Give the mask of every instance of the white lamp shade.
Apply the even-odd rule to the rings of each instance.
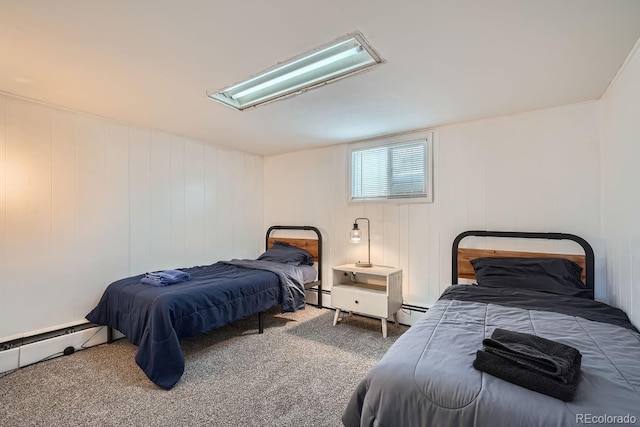
[[[361,231],[358,229],[352,229],[350,235],[350,241],[353,243],[360,243],[361,241]]]

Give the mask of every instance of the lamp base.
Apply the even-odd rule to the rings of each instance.
[[[358,262],[354,264],[356,265],[354,266],[359,267],[372,267],[372,263],[368,262]]]

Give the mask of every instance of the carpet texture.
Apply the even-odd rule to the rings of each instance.
[[[380,359],[389,347],[408,327],[390,325],[388,339],[382,338],[380,321],[358,316],[347,317],[335,327],[331,326],[334,311],[307,306],[305,310],[284,314],[274,309],[264,315],[265,332],[257,335],[257,315],[201,336],[185,339],[181,342],[186,361],[185,374],[171,391],[161,390],[149,380],[134,362],[137,347],[123,339],[29,366],[0,377],[0,426],[292,426],[341,426],[340,417],[352,392],[363,377]]]

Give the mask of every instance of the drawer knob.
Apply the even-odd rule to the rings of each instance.
[[[355,304],[358,304],[360,302],[357,300],[355,300]]]

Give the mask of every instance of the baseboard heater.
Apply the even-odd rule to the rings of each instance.
[[[427,307],[419,306],[408,304],[403,303],[402,305],[402,309],[404,309],[412,311],[417,311],[422,313],[426,313],[427,312],[429,308]]]
[[[59,356],[71,354],[76,351],[107,342],[107,327],[91,323],[85,323],[43,333],[23,337],[0,343],[0,373],[15,370],[31,364]]]

